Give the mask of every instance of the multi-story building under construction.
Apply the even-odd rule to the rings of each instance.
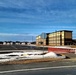
[[[43,33],[37,36],[36,39],[36,45],[46,45],[55,46],[59,46],[70,45],[74,44],[74,41],[72,39],[72,31],[66,30],[59,30],[61,31],[57,31],[50,33]]]

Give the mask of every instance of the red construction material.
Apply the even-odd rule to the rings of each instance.
[[[70,53],[74,52],[74,50],[66,48],[61,48],[49,47],[48,50],[48,52],[52,52],[50,51],[57,53]]]

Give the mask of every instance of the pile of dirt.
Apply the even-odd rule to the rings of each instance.
[[[76,45],[72,45],[69,47],[73,48],[76,48]]]
[[[25,60],[21,60],[11,61],[0,63],[1,64],[24,64],[35,63],[40,62],[44,62],[57,61],[62,60],[64,59],[56,58],[44,58],[42,59],[35,59]]]

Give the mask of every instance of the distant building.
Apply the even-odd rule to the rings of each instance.
[[[0,42],[0,44],[5,45],[27,45],[28,42],[24,42],[16,41],[17,42],[9,41],[3,41],[5,42]]]
[[[26,42],[21,42],[21,45],[26,45]]]
[[[11,41],[5,41],[4,40],[3,45],[13,45],[13,42]]]
[[[72,45],[72,44],[76,44],[76,42],[74,40],[72,40],[72,31],[69,31],[69,30],[61,30],[61,31],[56,31],[51,33],[42,33],[41,35],[39,35],[36,37],[36,45],[64,46],[64,45]],[[74,42],[73,41],[74,41]],[[75,42],[75,43],[74,42]]]

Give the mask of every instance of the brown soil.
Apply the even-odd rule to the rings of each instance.
[[[56,58],[44,58],[42,59],[37,59],[25,60],[21,60],[11,61],[0,63],[1,64],[22,64],[35,63],[40,62],[44,62],[57,61],[62,60],[64,59]]]

